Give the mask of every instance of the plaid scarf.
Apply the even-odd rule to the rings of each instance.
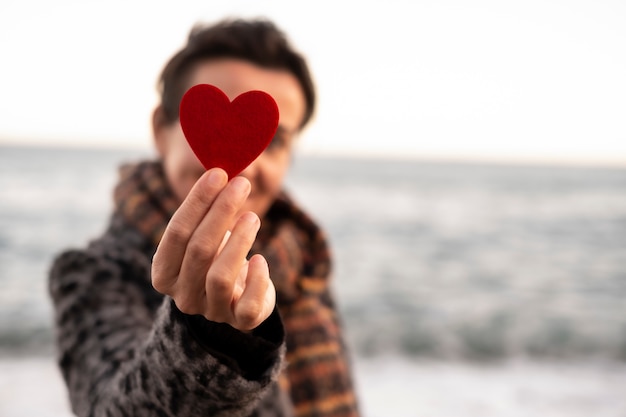
[[[259,253],[266,258],[277,293],[277,303],[285,326],[287,350],[286,358],[287,366],[279,381],[282,388],[290,393],[294,407],[295,416],[332,416],[353,417],[358,415],[349,362],[340,326],[340,322],[329,286],[331,267],[330,255],[325,237],[317,225],[289,199],[286,193],[281,193],[262,220],[262,225],[250,254]],[[121,179],[114,192],[116,211],[126,223],[140,231],[151,243],[152,251],[156,248],[171,217],[179,205],[167,183],[161,162],[148,161],[132,165],[125,165],[120,169]]]

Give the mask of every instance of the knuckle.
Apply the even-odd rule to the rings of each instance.
[[[212,203],[214,196],[213,197],[214,190],[210,189],[205,192],[190,193],[188,198],[189,204],[192,208],[199,211],[204,210]]]
[[[200,311],[197,304],[192,298],[187,295],[180,295],[173,299],[178,309],[182,312],[186,314],[194,315],[199,313]]]
[[[191,233],[188,227],[187,227],[181,222],[170,222],[167,228],[167,238],[175,243],[179,243],[184,242],[188,239]]]
[[[205,260],[210,258],[208,251],[209,244],[200,241],[196,239],[191,241],[187,247],[187,255],[191,257],[192,259]]]
[[[173,284],[176,280],[169,279],[162,273],[157,269],[153,268],[151,275],[151,281],[153,288],[157,291],[162,294],[170,295]]]
[[[260,322],[260,316],[262,311],[262,307],[261,303],[249,301],[239,307],[237,313],[237,322],[243,327],[247,329],[251,329],[257,326]]]
[[[186,256],[190,256],[194,261],[197,261],[209,263],[212,261],[217,249],[219,245],[219,241],[210,238],[210,236],[196,236],[188,242],[186,250]]]
[[[155,290],[162,294],[167,294],[167,287],[164,280],[158,277],[156,277],[153,273],[152,278],[152,285]]]
[[[207,293],[214,294],[220,296],[224,296],[232,291],[232,282],[228,277],[230,276],[226,271],[222,270],[218,270],[211,274],[211,275],[207,280]]]
[[[231,215],[235,213],[239,210],[240,204],[241,204],[239,200],[234,198],[220,198],[215,205],[215,209],[224,215]]]
[[[174,220],[169,223],[167,227],[169,236],[168,237],[173,240],[184,240],[188,238],[191,232],[190,228],[186,224],[188,222],[180,221],[176,221]]]

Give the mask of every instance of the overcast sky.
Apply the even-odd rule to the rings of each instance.
[[[626,0],[535,0],[336,1],[330,2],[206,0],[148,1],[51,1],[3,0],[0,5],[0,142],[150,147],[149,116],[156,102],[155,81],[164,63],[181,45],[194,22],[211,22],[227,16],[265,16],[275,21],[309,59],[320,93],[319,107],[313,126],[306,131],[300,145],[303,152],[319,153],[382,154],[436,158],[547,161],[626,164]]]

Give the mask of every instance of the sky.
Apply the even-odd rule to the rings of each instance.
[[[626,2],[622,0],[522,0],[344,1],[324,2],[216,0],[136,1],[2,0],[0,10],[0,143],[149,148],[152,144],[149,119],[157,100],[155,82],[166,60],[182,46],[193,23],[213,22],[225,17],[267,17],[279,25],[309,61],[318,88],[319,104],[315,118],[298,143],[301,153],[446,159],[626,165]]]

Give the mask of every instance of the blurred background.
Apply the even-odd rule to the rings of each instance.
[[[192,24],[233,16],[270,18],[282,28],[310,62],[321,95],[315,120],[301,138],[287,187],[327,230],[336,256],[335,286],[352,350],[365,416],[625,416],[626,408],[626,192],[626,3],[617,0],[543,1],[345,1],[326,6],[283,1],[180,1],[174,2],[4,1],[0,7],[0,416],[69,416],[64,390],[54,363],[47,270],[54,255],[68,246],[82,246],[104,230],[111,207],[111,193],[119,163],[153,155],[148,119],[156,102],[155,83],[163,64],[183,43]]]

